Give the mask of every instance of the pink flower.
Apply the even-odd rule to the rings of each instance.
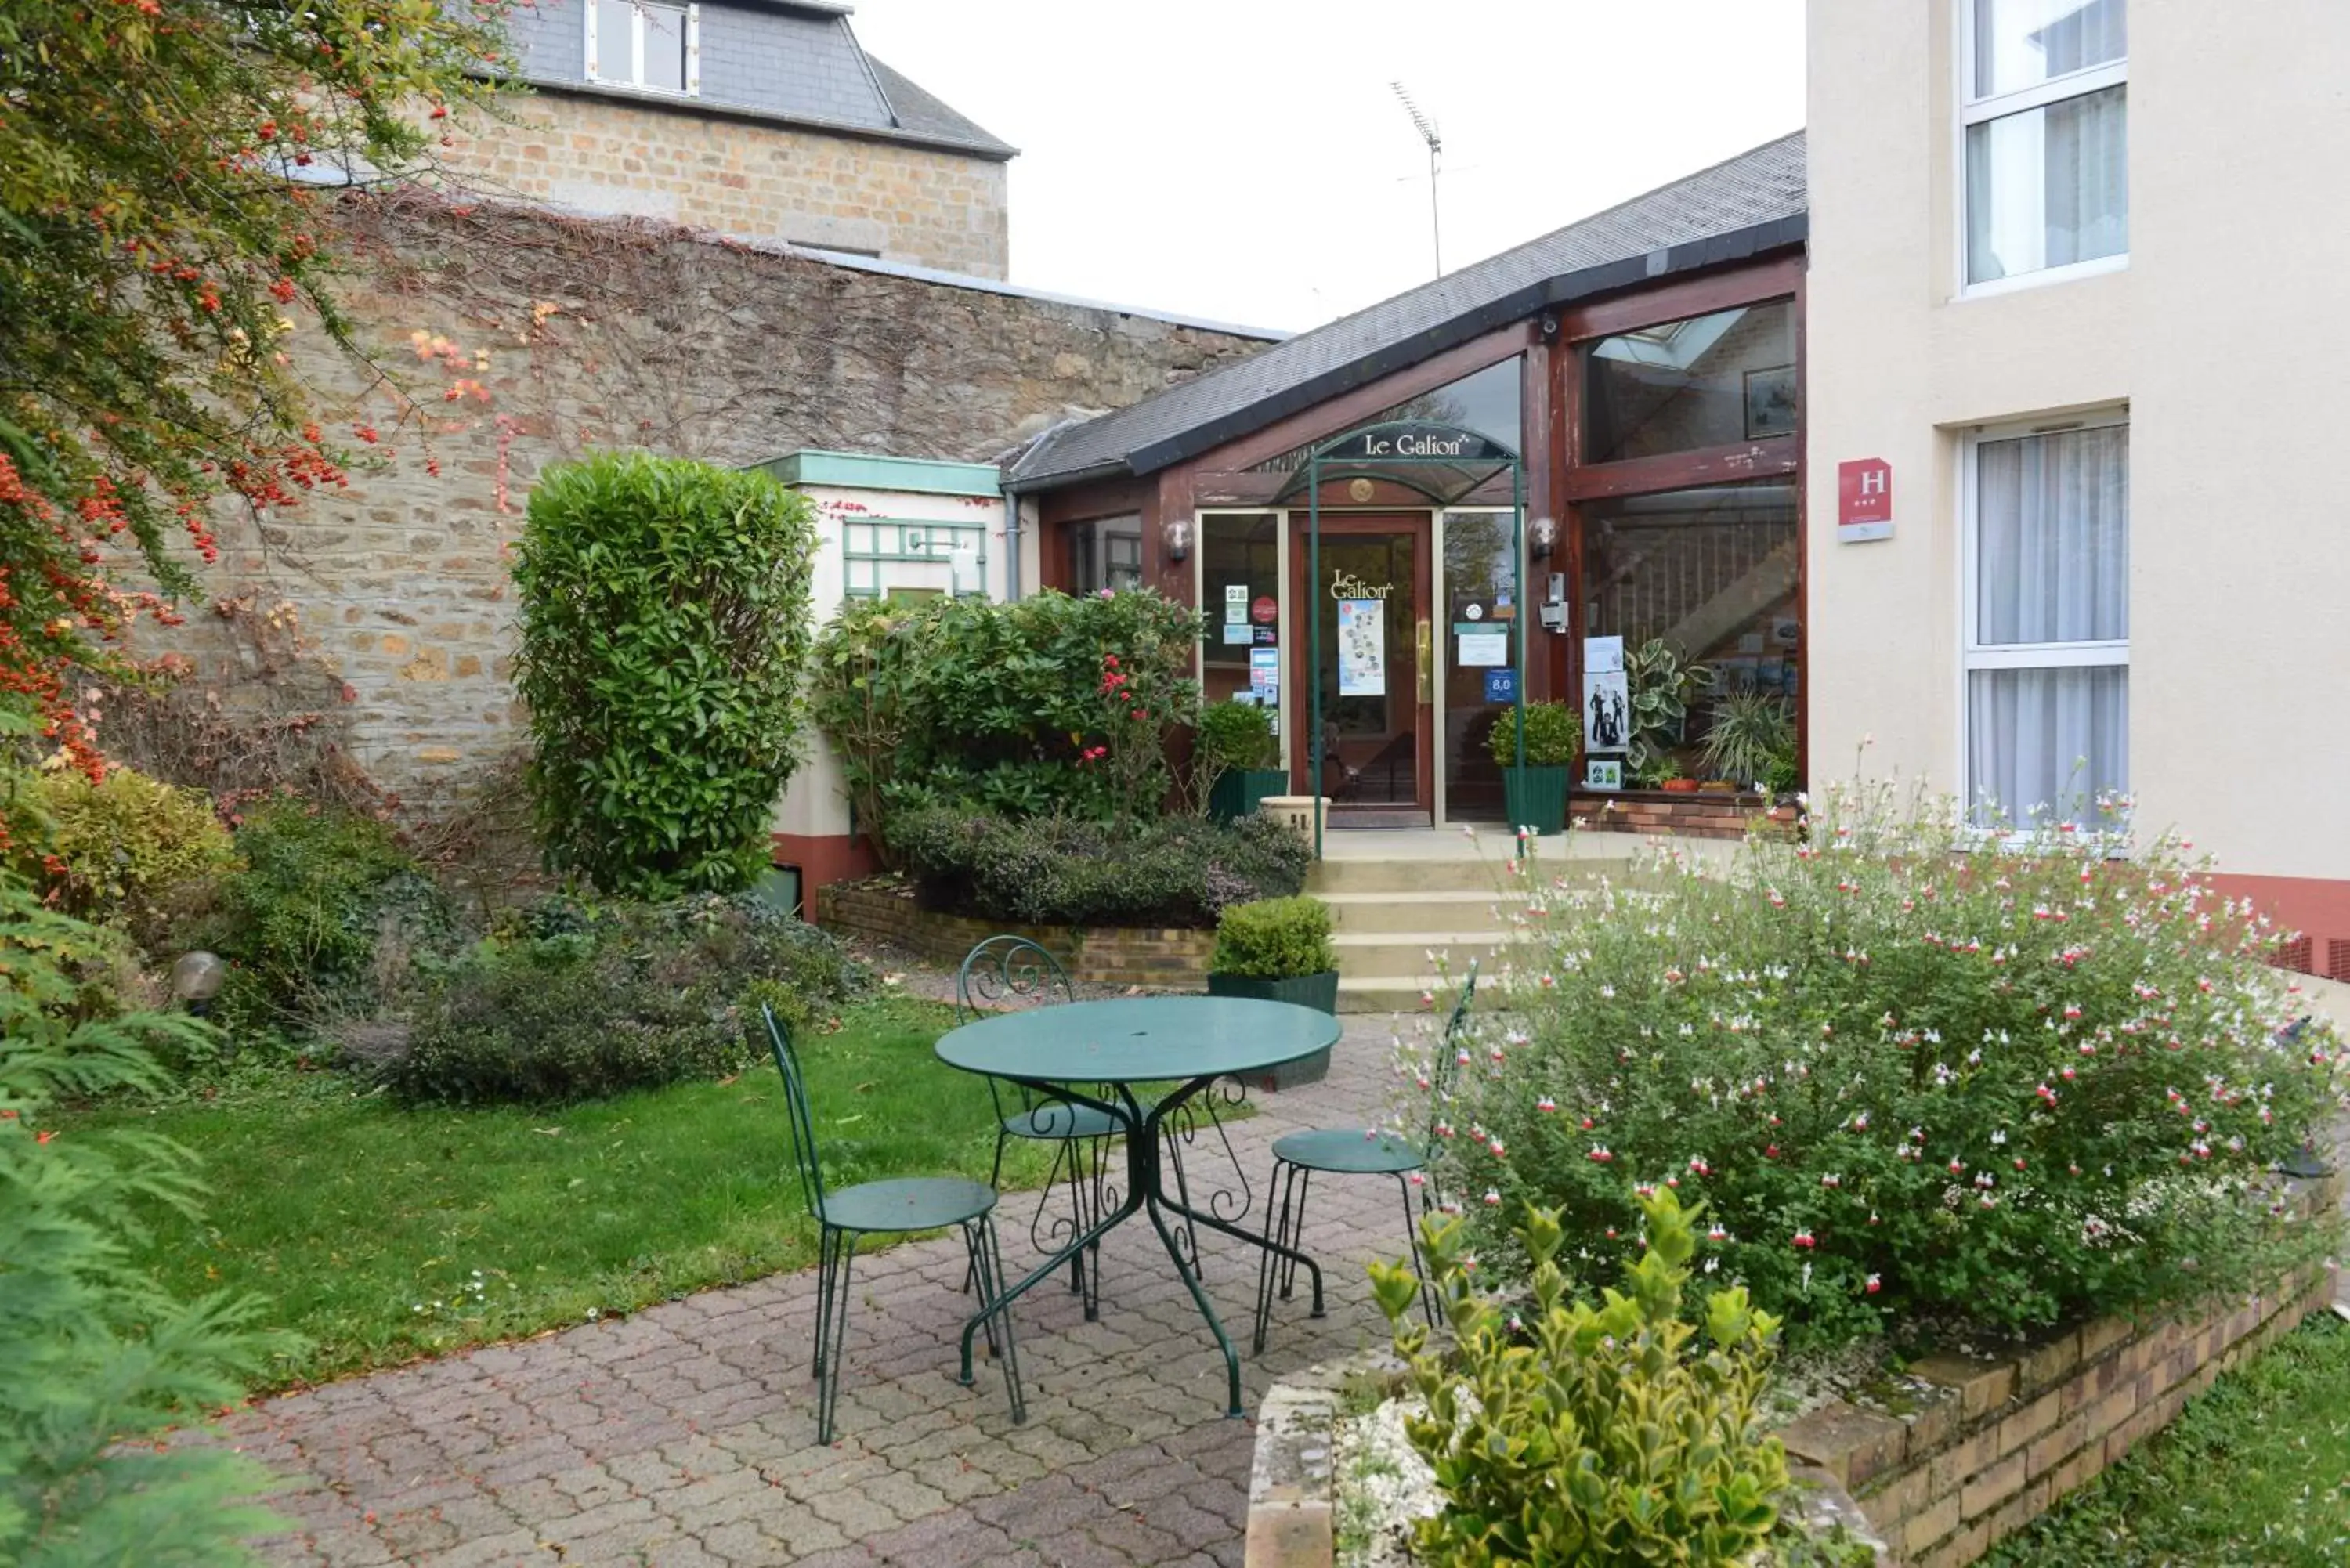
[[[1586,1158],[1593,1162],[1605,1164],[1613,1160],[1613,1153],[1602,1146],[1593,1146]]]
[[[1541,1113],[1554,1113],[1557,1107],[1555,1100],[1548,1095],[1538,1096],[1535,1106],[1536,1110]]]
[[[1882,1285],[1881,1275],[1872,1272],[1866,1278],[1865,1288],[1866,1293],[1872,1295],[1879,1293]]]
[[[1816,1244],[1814,1238],[1808,1230],[1798,1230],[1793,1239],[1793,1244],[1795,1248],[1803,1250],[1814,1250]]]
[[[1501,1206],[1503,1199],[1497,1189],[1489,1187],[1484,1194],[1482,1201],[1486,1206],[1497,1208]]]

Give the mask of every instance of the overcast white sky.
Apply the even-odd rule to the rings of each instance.
[[[853,24],[868,49],[1023,151],[1011,169],[1012,278],[1031,286],[1259,327],[1302,329],[1425,281],[1431,274],[1427,151],[1388,84],[1402,79],[1443,137],[1442,245],[1450,271],[1801,126],[1804,113],[1804,0],[858,0]]]

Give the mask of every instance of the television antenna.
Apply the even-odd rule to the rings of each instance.
[[[1440,240],[1440,205],[1439,198],[1439,177],[1440,167],[1441,139],[1436,125],[1420,109],[1404,85],[1399,80],[1390,82],[1391,89],[1407,112],[1415,128],[1429,150],[1432,246],[1436,276],[1442,275]]]

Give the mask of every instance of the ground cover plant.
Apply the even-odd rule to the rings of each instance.
[[[764,1054],[755,1013],[763,1002],[798,1031],[831,1022],[841,1004],[868,989],[870,976],[830,936],[748,895],[703,895],[657,903],[601,903],[564,897],[546,898],[516,914],[504,929],[449,962],[431,965],[419,991],[406,1047],[380,1065],[384,1081],[405,1101],[555,1103],[726,1074]]]
[[[1986,1568],[2334,1568],[2350,1559],[2350,1325],[2323,1314],[2250,1363],[2224,1376],[2164,1430],[1985,1559]]]
[[[923,904],[932,909],[1035,924],[1209,927],[1227,906],[1295,895],[1301,890],[1311,852],[1298,837],[1270,819],[1254,815],[1227,825],[1180,815],[1126,826],[1071,816],[1022,820],[937,805],[903,816],[893,834]]]
[[[606,890],[643,897],[746,888],[769,862],[768,821],[797,757],[804,664],[810,641],[810,574],[816,544],[812,503],[763,472],[634,453],[607,452],[548,469],[533,490],[514,572],[522,622],[515,686],[529,707],[535,750],[529,778],[550,863]]]
[[[2279,1040],[2304,1012],[2263,960],[2279,934],[2196,881],[2178,843],[2158,840],[2118,860],[2095,823],[1954,852],[1950,815],[1871,785],[1842,793],[1810,817],[1807,843],[1752,843],[1731,876],[1665,869],[1662,882],[1542,894],[1513,958],[1520,1017],[1443,1106],[1442,1173],[1497,1261],[1509,1252],[1495,1213],[1530,1202],[1560,1207],[1592,1267],[1632,1253],[1642,1224],[1626,1182],[1668,1185],[1709,1205],[1714,1279],[1743,1282],[1801,1345],[1841,1341],[1937,1315],[2006,1331],[2243,1286],[2324,1247],[2329,1228],[2295,1220],[2267,1175],[2334,1105],[2335,1038],[2321,1025]]]
[[[333,1376],[628,1312],[689,1292],[814,1264],[816,1239],[789,1160],[780,1084],[771,1064],[750,1064],[739,1075],[629,1093],[562,1107],[408,1110],[345,1074],[281,1074],[207,1097],[190,1094],[159,1106],[107,1105],[61,1120],[66,1137],[126,1129],[169,1137],[198,1155],[215,1192],[200,1222],[156,1210],[138,1262],[160,1286],[189,1293],[228,1289],[265,1298],[269,1323],[298,1333],[305,1347],[276,1355],[254,1382],[256,1388]],[[983,1085],[937,1062],[931,1046],[951,1021],[944,1008],[887,999],[849,1009],[837,1031],[799,1036],[829,1180],[844,1184],[897,1174],[957,1174],[985,1180],[994,1147],[993,1113]],[[1004,1184],[1034,1183],[1043,1173],[1036,1149],[1018,1147],[1009,1156]]]

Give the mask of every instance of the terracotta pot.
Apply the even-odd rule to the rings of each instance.
[[[1660,786],[1667,793],[1695,793],[1700,788],[1699,781],[1685,778],[1663,781]]]

